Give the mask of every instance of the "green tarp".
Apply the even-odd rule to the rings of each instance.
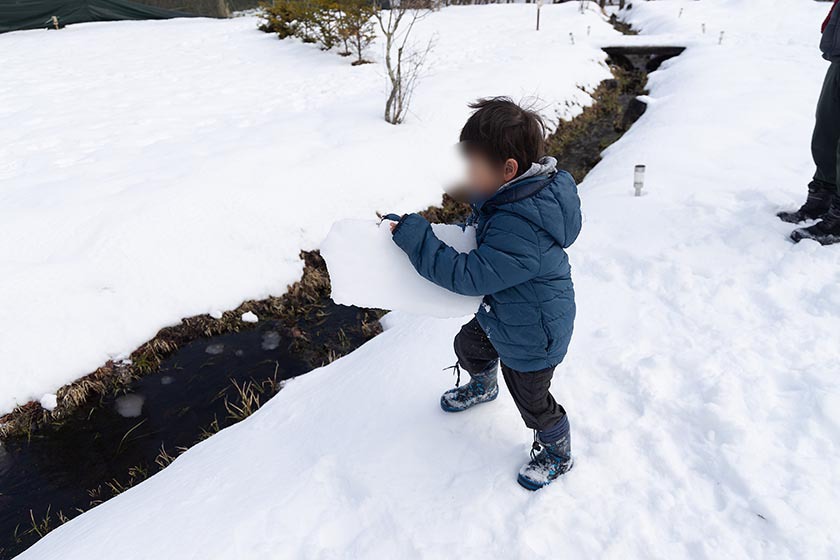
[[[33,29],[53,27],[52,17],[56,15],[60,26],[76,23],[96,21],[163,19],[178,17],[192,17],[193,14],[172,11],[125,0],[0,0],[0,33],[24,29]]]

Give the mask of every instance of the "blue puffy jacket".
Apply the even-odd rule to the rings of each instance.
[[[581,229],[580,202],[574,180],[564,170],[522,178],[504,187],[483,203],[474,205],[471,221],[477,227],[477,250],[462,254],[438,240],[426,219],[411,213],[401,219],[394,232],[394,242],[404,250],[419,273],[434,283],[459,294],[485,296],[476,317],[504,363],[514,370],[526,372],[552,367],[563,361],[571,338],[576,309],[569,262],[565,249],[575,241]]]

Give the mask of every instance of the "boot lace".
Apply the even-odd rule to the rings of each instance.
[[[531,460],[535,460],[539,453],[542,451],[543,447],[541,443],[538,438],[538,432],[535,428],[534,433],[534,440],[531,448],[530,453]]]
[[[833,228],[840,227],[840,196],[835,196],[833,200],[829,210],[822,221],[828,226]]]
[[[456,377],[456,382],[455,386],[457,389],[460,385],[461,370],[458,362],[452,366],[448,366],[450,367],[443,368],[443,371],[449,370],[453,370],[453,373]]]

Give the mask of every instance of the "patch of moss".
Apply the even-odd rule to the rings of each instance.
[[[472,210],[469,204],[465,202],[457,200],[448,194],[444,194],[440,206],[431,206],[418,213],[432,223],[446,223],[450,224],[457,223],[463,223],[471,215]]]

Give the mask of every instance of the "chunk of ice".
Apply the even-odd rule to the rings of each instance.
[[[205,349],[205,353],[212,355],[218,355],[223,353],[225,348],[224,344],[220,343],[214,343],[209,345]]]
[[[259,319],[258,319],[257,315],[250,311],[243,313],[241,317],[242,321],[250,323],[254,323],[258,322]]]
[[[279,347],[280,342],[281,338],[280,334],[276,331],[268,331],[263,334],[262,337],[261,347],[265,350],[273,350]]]
[[[49,411],[53,411],[57,406],[57,395],[48,393],[42,396],[40,400],[40,404],[45,410]]]
[[[119,415],[125,418],[135,418],[141,415],[143,406],[145,401],[145,397],[138,394],[127,394],[116,399],[114,405],[116,410]]]

